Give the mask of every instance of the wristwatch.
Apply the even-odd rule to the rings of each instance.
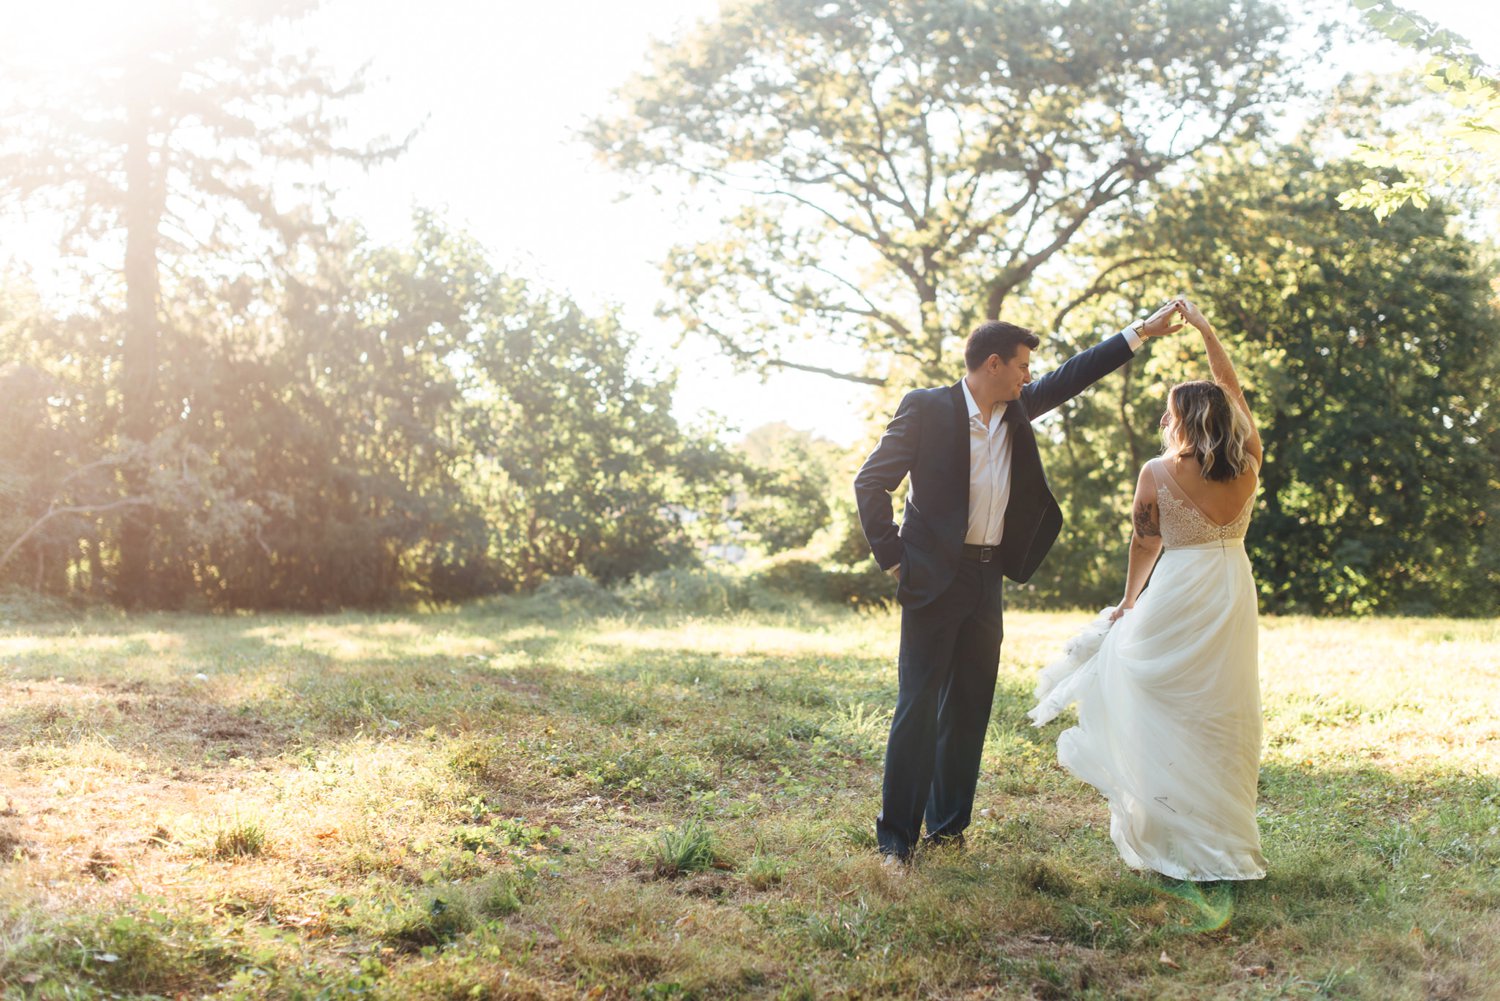
[[[1145,339],[1144,328],[1147,318],[1141,318],[1134,321],[1128,325],[1128,329],[1134,331],[1137,336],[1143,340]]]

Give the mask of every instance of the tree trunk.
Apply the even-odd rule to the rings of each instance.
[[[124,214],[126,233],[124,272],[126,288],[126,321],[121,366],[122,398],[121,433],[140,444],[153,440],[157,430],[157,376],[159,329],[159,279],[157,249],[161,212],[161,196],[150,154],[150,106],[146,93],[138,92],[129,104],[125,155],[126,197]],[[126,512],[120,528],[120,563],[114,593],[128,608],[150,603],[151,544],[155,519],[153,508],[146,507]],[[133,497],[146,494],[148,470],[134,463],[124,469],[125,491]]]
[[[91,598],[98,599],[102,594],[103,574],[104,576],[102,553],[102,526],[96,525],[94,537],[87,544],[89,573],[88,593]]]

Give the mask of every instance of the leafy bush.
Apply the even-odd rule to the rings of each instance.
[[[831,567],[811,559],[804,553],[791,553],[770,561],[752,577],[755,583],[770,590],[822,602],[850,606],[870,606],[888,603],[894,600],[895,584],[889,576],[881,572],[871,559],[853,568]]]
[[[61,599],[37,592],[15,587],[0,589],[0,625],[58,620],[72,617],[75,613],[68,603]]]
[[[591,578],[581,575],[553,577],[543,583],[534,594],[537,599],[551,604],[562,611],[582,611],[597,614],[605,614],[620,610],[624,605],[618,597]]]
[[[699,614],[720,614],[748,609],[753,604],[746,580],[707,568],[698,567],[663,570],[646,576],[634,577],[617,589],[616,594],[628,608],[638,611],[669,611]]]

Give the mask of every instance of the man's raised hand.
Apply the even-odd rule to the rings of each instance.
[[[1173,299],[1163,305],[1146,319],[1139,329],[1140,335],[1143,339],[1171,334],[1181,330],[1184,324],[1183,305],[1184,299]]]

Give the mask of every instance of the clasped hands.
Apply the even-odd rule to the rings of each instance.
[[[1143,321],[1140,321],[1136,328],[1142,339],[1172,334],[1182,329],[1185,324],[1190,324],[1201,331],[1208,324],[1198,307],[1184,296],[1178,296],[1164,304]]]

